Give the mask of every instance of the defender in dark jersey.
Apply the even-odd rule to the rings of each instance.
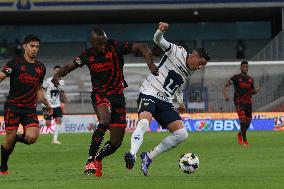
[[[40,100],[48,107],[49,114],[52,114],[52,109],[48,103],[44,96],[44,92],[41,86],[46,72],[45,66],[35,58],[39,50],[40,39],[33,35],[29,35],[25,37],[23,45],[24,51],[24,56],[16,58],[8,62],[0,73],[0,81],[4,80],[6,77],[10,77],[10,90],[4,108],[4,113],[6,136],[2,145],[1,146],[1,163],[0,174],[8,174],[8,167],[7,163],[10,155],[15,147],[16,142],[24,143],[29,145],[35,143],[39,135],[39,125],[36,110],[37,101]],[[24,131],[24,135],[19,135],[16,134],[19,124],[23,125]]]
[[[113,40],[107,40],[107,37],[104,31],[100,29],[93,29],[91,33],[91,40],[92,48],[88,49],[79,56],[75,58],[73,64],[64,65],[59,73],[54,75],[52,82],[58,87],[60,78],[65,76],[72,71],[85,65],[89,68],[93,87],[91,96],[95,112],[96,111],[99,122],[97,129],[94,131],[91,142],[89,152],[89,156],[85,167],[84,174],[92,174],[98,177],[102,176],[102,159],[107,156],[115,152],[120,146],[124,136],[126,124],[126,119],[125,100],[123,92],[126,82],[124,81],[123,70],[124,62],[123,55],[138,51],[143,55],[152,73],[156,75],[158,74],[158,69],[153,62],[151,51],[146,44],[125,42],[120,42]],[[102,149],[98,152],[107,128],[110,132],[110,140],[105,143]]]
[[[233,76],[227,82],[224,87],[224,96],[226,101],[229,101],[229,98],[227,94],[227,90],[229,86],[234,85],[234,101],[239,118],[240,122],[240,131],[237,136],[238,138],[238,143],[241,145],[247,146],[248,142],[246,138],[246,132],[250,125],[252,117],[252,95],[256,94],[260,89],[259,87],[255,88],[254,85],[254,81],[252,77],[248,75],[247,76],[248,68],[248,62],[246,61],[242,61],[240,67],[241,73]]]

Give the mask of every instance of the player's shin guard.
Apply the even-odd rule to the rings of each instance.
[[[95,159],[98,161],[100,161],[105,157],[110,155],[114,153],[120,146],[114,146],[114,145],[109,142],[111,141],[107,141],[104,146],[101,150],[97,155]]]
[[[148,153],[148,157],[151,159],[152,159],[163,152],[167,151],[175,147],[179,144],[186,140],[186,139],[188,136],[187,130],[184,128],[177,130],[172,133],[172,134],[168,136],[157,146],[151,151]]]
[[[3,172],[7,171],[8,170],[8,166],[7,163],[12,150],[8,150],[3,147],[3,145],[1,145],[1,165],[0,169],[1,169],[0,171]]]
[[[132,135],[131,140],[131,146],[130,153],[135,156],[138,151],[143,142],[143,137],[145,133],[146,132],[149,125],[149,121],[146,119],[141,119],[137,124],[137,126],[135,130]]]
[[[98,151],[99,147],[100,149],[100,145],[101,145],[104,138],[105,133],[107,129],[107,126],[103,124],[99,123],[97,128],[94,132],[92,136],[91,142],[89,150],[89,153],[88,162],[92,162],[94,160],[95,156]]]

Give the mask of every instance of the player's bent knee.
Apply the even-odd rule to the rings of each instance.
[[[184,142],[188,137],[188,133],[186,129],[185,128],[181,128],[183,129],[180,129],[174,132],[173,134],[176,136],[177,144]]]
[[[34,135],[35,136],[26,136],[25,139],[27,143],[28,144],[32,144],[36,142],[38,138],[38,137]]]

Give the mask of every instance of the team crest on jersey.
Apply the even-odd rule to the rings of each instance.
[[[5,70],[8,74],[11,74],[12,72],[12,68],[7,67]]]
[[[94,62],[95,59],[94,56],[90,56],[89,60],[90,62]]]
[[[38,75],[41,75],[42,71],[43,70],[39,67],[36,67],[35,70]]]
[[[74,61],[79,65],[83,64],[82,63],[81,59],[78,57],[76,57]]]

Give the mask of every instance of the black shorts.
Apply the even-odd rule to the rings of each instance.
[[[5,130],[17,130],[19,126],[20,123],[23,127],[25,129],[29,127],[39,127],[39,123],[37,114],[36,113],[36,108],[27,110],[21,109],[14,107],[9,106],[5,106],[4,109],[4,116],[5,126]]]
[[[47,108],[43,107],[43,115],[45,120],[52,120],[52,118],[61,118],[63,117],[63,113],[61,107],[59,107],[53,108],[53,113],[52,115],[48,115],[47,112]]]
[[[171,123],[177,120],[182,120],[182,119],[178,113],[174,108],[174,106],[170,103],[163,101],[160,100],[152,96],[147,95],[140,93],[137,103],[138,103],[138,114],[145,111],[150,112],[158,123],[160,124],[163,129],[167,129],[167,126]]]
[[[126,108],[125,97],[123,96],[103,96],[96,94],[97,95],[92,94],[91,99],[92,97],[92,104],[95,111],[97,110],[97,108],[103,105],[104,105],[108,106],[111,110],[111,121],[109,126],[116,127],[126,127]]]
[[[235,104],[239,119],[251,119],[252,117],[252,104]]]

